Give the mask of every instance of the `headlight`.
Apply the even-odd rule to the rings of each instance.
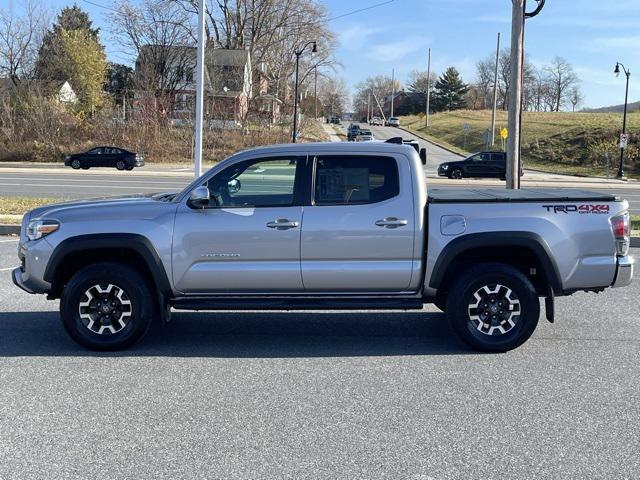
[[[441,167],[443,170],[447,170],[449,167],[450,166],[446,164],[442,164],[444,165],[441,165]]]
[[[58,230],[60,226],[59,222],[52,220],[36,220],[29,222],[27,228],[27,238],[32,241],[39,239],[45,236]]]

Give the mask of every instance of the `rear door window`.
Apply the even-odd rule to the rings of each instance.
[[[394,197],[399,194],[399,177],[397,164],[395,158],[389,157],[352,156],[321,156],[316,159],[314,181],[314,204],[319,205],[340,205],[363,204],[380,202]]]

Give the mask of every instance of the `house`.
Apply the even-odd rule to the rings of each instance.
[[[21,81],[16,85],[10,78],[0,78],[0,98],[8,98],[18,89],[24,89],[40,95],[49,97],[58,104],[65,105],[75,105],[78,101],[77,95],[68,80],[54,81],[35,80]]]
[[[196,88],[195,80],[197,48],[188,46],[167,47],[148,45],[141,49],[136,64],[137,83],[143,87],[135,93],[134,110],[141,111],[146,108],[152,108],[168,118],[174,124],[188,123],[193,120]],[[212,122],[237,123],[242,122],[247,116],[253,91],[253,74],[249,50],[235,49],[219,49],[207,47],[205,53],[204,89],[205,93],[204,110],[205,119]]]

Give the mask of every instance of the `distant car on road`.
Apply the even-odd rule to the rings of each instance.
[[[144,159],[142,155],[117,147],[104,146],[93,148],[85,152],[68,155],[65,160],[65,166],[69,166],[75,169],[88,169],[92,167],[112,167],[121,170],[131,170],[135,167],[139,167],[144,166]]]
[[[359,132],[356,137],[355,140],[359,142],[368,141],[373,141],[374,139],[373,135],[371,131],[371,130],[364,129],[360,129]]]
[[[387,126],[398,127],[400,126],[400,122],[398,117],[389,117],[387,120],[385,125]]]
[[[334,116],[330,118],[330,123],[335,124],[340,124],[341,122],[341,118],[338,116]]]
[[[347,131],[347,140],[350,141],[355,141],[356,138],[360,130],[360,128],[359,124],[353,123],[351,123],[348,128]]]
[[[371,118],[369,124],[373,126],[381,126],[382,124],[382,119],[379,117],[375,116]]]
[[[472,177],[481,178],[493,178],[506,179],[506,156],[505,152],[486,152],[478,152],[462,160],[454,162],[447,162],[440,165],[438,169],[438,175],[447,177],[453,179],[459,179]],[[523,175],[522,169],[519,175]]]

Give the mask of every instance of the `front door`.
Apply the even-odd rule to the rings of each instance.
[[[397,292],[406,291],[410,284],[413,267],[415,218],[412,192],[411,187],[401,191],[400,184],[411,185],[411,175],[408,158],[401,156],[337,155],[333,156],[321,156],[315,159],[312,205],[305,207],[301,244],[302,273],[305,291],[335,293],[364,292]]]
[[[235,163],[218,173],[207,182],[211,198],[209,205],[204,208],[192,208],[186,203],[177,208],[173,244],[173,278],[176,289],[184,293],[222,293],[299,292],[303,289],[300,268],[300,237],[302,221],[302,208],[296,200],[296,175],[304,161],[303,157],[271,157]]]

